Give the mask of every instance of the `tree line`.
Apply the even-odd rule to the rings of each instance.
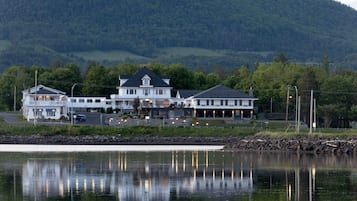
[[[301,120],[309,123],[310,98],[311,90],[314,90],[314,97],[317,103],[317,116],[320,127],[350,127],[349,122],[357,119],[357,71],[339,68],[330,69],[327,57],[321,65],[305,66],[288,62],[284,57],[278,57],[275,61],[269,64],[259,63],[252,67],[243,66],[227,70],[220,66],[216,66],[209,72],[203,69],[191,70],[180,64],[165,65],[158,63],[150,63],[145,66],[161,76],[169,76],[174,96],[178,89],[189,89],[204,90],[219,84],[223,84],[234,89],[247,93],[251,87],[254,91],[254,96],[258,98],[256,111],[260,114],[285,114],[287,107],[289,111],[295,111],[296,91],[301,98]],[[144,65],[130,64],[123,64],[115,66],[106,67],[94,62],[88,64],[87,68],[83,71],[75,64],[71,63],[63,65],[56,61],[50,68],[35,66],[30,67],[22,66],[14,66],[7,68],[0,76],[0,109],[5,111],[14,109],[14,100],[16,96],[16,107],[18,111],[21,107],[22,90],[35,86],[34,74],[38,71],[38,83],[50,87],[63,91],[70,95],[72,85],[77,82],[77,86],[73,92],[75,96],[107,96],[117,93],[118,79],[119,75],[131,75],[138,71]],[[290,112],[290,119],[293,119],[293,112]],[[288,91],[291,96],[287,97]]]

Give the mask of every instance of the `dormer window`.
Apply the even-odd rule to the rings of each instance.
[[[150,80],[151,80],[149,76],[147,75],[145,75],[142,79],[142,85],[145,86],[150,86]]]

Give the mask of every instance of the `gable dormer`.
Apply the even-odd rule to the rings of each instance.
[[[151,78],[146,74],[142,77],[141,81],[142,79],[142,83],[141,86],[144,87],[148,87],[152,86],[151,83]]]

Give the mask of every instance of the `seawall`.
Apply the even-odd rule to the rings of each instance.
[[[273,152],[313,153],[318,154],[323,153],[352,154],[357,152],[357,137],[346,137],[342,138],[334,137],[309,136],[275,137],[261,135],[241,137],[156,137],[148,136],[134,137],[108,136],[93,135],[87,136],[76,136],[54,135],[45,136],[41,135],[22,135],[16,136],[0,135],[0,144],[52,144],[61,145],[65,144],[72,145],[151,145],[225,145],[225,150],[244,151]]]

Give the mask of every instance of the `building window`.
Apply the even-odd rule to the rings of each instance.
[[[225,104],[227,107],[228,103],[228,100],[225,100]]]
[[[242,100],[239,100],[239,105],[242,106]]]
[[[33,109],[34,116],[38,118],[42,116],[42,111],[44,110],[40,109]]]
[[[223,102],[225,101],[221,100],[221,106],[223,106]]]
[[[249,106],[252,106],[252,100],[249,100]]]
[[[145,86],[149,86],[150,84],[150,78],[146,77],[142,79],[142,85]]]
[[[79,103],[84,103],[85,102],[84,99],[79,99]]]
[[[77,102],[76,99],[71,99],[72,104],[73,103],[76,103]]]
[[[200,103],[200,100],[197,100],[197,104],[199,107]]]
[[[144,89],[143,92],[145,96],[149,95],[150,94],[150,90],[148,89]]]
[[[46,115],[49,117],[54,117],[56,113],[56,109],[46,109]]]
[[[132,94],[130,95],[135,94],[136,94],[136,89],[129,89],[131,90],[127,90],[127,94]]]
[[[156,89],[156,94],[159,95],[163,95],[164,94],[164,90],[162,89]]]
[[[209,103],[209,100],[206,100],[206,104],[208,107]]]
[[[214,100],[211,100],[211,105],[214,105]]]
[[[237,100],[233,101],[236,103],[234,103],[236,107],[237,105]]]
[[[95,99],[95,103],[100,103],[101,102],[100,99]]]
[[[91,99],[87,99],[87,103],[92,103],[94,101]]]

